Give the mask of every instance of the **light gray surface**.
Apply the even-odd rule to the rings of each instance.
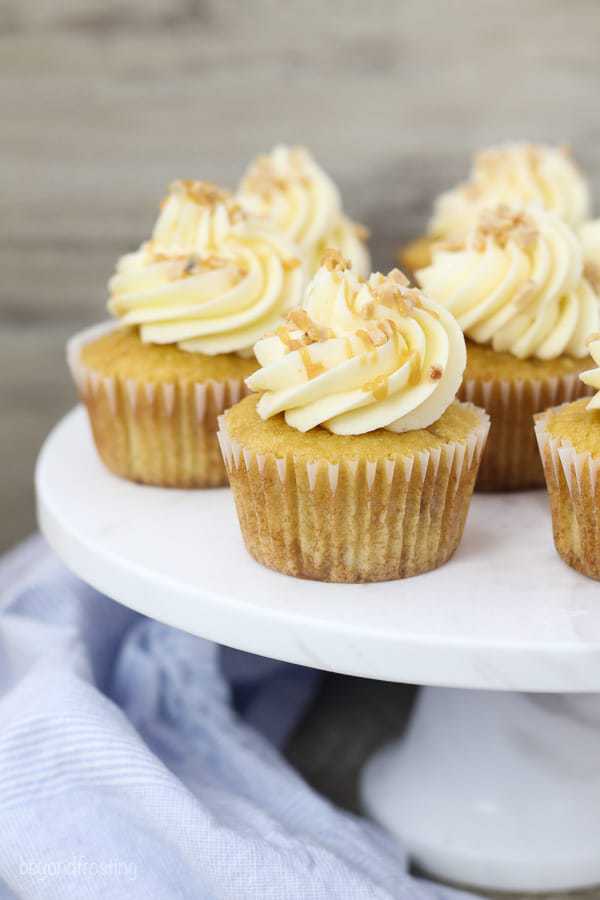
[[[178,175],[234,182],[247,158],[281,140],[306,143],[340,183],[348,210],[371,227],[375,264],[389,266],[396,243],[421,231],[433,195],[465,172],[470,149],[498,140],[523,137],[572,144],[600,196],[600,121],[598,109],[600,5],[594,0],[436,0],[345,0],[339,3],[211,0],[5,0],[0,6],[0,169],[2,176],[0,263],[0,408],[2,427],[0,445],[0,547],[7,547],[34,527],[32,472],[38,445],[55,420],[71,405],[75,398],[63,362],[63,342],[75,329],[104,317],[105,284],[118,254],[135,246],[148,232],[165,184]],[[333,711],[340,715],[335,756],[303,754],[305,768],[341,799],[357,760],[347,760],[356,718],[351,712],[359,683],[349,678],[340,699],[334,690],[305,728],[319,730]],[[375,728],[381,709],[371,699],[355,706]],[[309,738],[303,747],[330,746]]]

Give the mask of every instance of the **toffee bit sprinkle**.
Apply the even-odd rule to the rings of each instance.
[[[175,281],[184,278],[191,277],[197,273],[201,263],[200,259],[196,255],[191,255],[186,257],[177,257],[169,259],[164,257],[164,261],[169,261],[165,271],[166,276],[169,281]]]
[[[501,247],[505,247],[509,239],[513,239],[524,249],[530,248],[537,238],[538,232],[534,222],[525,212],[511,210],[506,204],[500,204],[494,210],[486,209],[481,212],[474,235],[473,248],[480,252],[486,248],[486,238],[491,238]]]
[[[333,248],[329,248],[324,251],[321,261],[321,266],[330,271],[338,271],[343,272],[351,269],[351,262],[343,256],[339,250]]]
[[[382,331],[377,328],[372,328],[369,333],[371,340],[374,346],[380,346],[384,345],[387,341],[387,335]]]
[[[600,294],[600,266],[594,262],[586,261],[584,265],[583,272],[584,277],[591,285],[595,292]]]
[[[585,342],[587,347],[588,346],[589,346],[597,341],[600,341],[600,332],[594,332],[588,336]]]
[[[170,192],[176,194],[183,194],[203,205],[213,206],[219,203],[225,203],[231,199],[231,195],[227,192],[222,190],[213,183],[189,179],[180,179],[173,182],[170,186]]]
[[[437,381],[441,379],[443,374],[443,369],[438,365],[431,365],[429,373],[430,379],[433,381]]]
[[[394,268],[388,273],[388,278],[398,285],[408,287],[410,283],[408,278],[399,268]]]
[[[314,342],[323,341],[334,337],[333,331],[329,328],[318,324],[313,321],[305,310],[301,308],[297,308],[290,311],[287,316],[288,321],[295,325],[297,329],[307,334],[310,339]]]
[[[290,257],[291,258],[284,259],[282,264],[285,271],[289,272],[294,270],[300,266],[302,262],[298,258]]]
[[[289,352],[292,352],[312,342],[309,337],[303,334],[296,332],[293,336],[284,324],[276,329],[275,336],[279,338]]]
[[[154,259],[158,262],[168,263],[165,272],[168,280],[177,280],[194,276],[204,272],[229,267],[240,279],[247,275],[247,269],[241,265],[235,266],[234,261],[215,255],[202,257],[195,254],[172,256],[156,253]]]

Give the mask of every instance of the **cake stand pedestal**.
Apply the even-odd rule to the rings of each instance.
[[[553,549],[545,494],[479,495],[474,498],[463,542],[453,560],[439,570],[405,581],[363,585],[326,584],[289,578],[260,567],[244,550],[231,496],[228,490],[178,491],[138,486],[115,478],[103,468],[95,453],[84,410],[78,407],[52,431],[39,457],[36,476],[40,529],[65,563],[85,581],[127,606],[185,631],[254,653],[341,673],[424,685],[405,738],[375,754],[363,771],[362,794],[367,812],[399,836],[421,868],[442,878],[484,888],[536,891],[571,889],[600,883],[600,586],[564,566]]]

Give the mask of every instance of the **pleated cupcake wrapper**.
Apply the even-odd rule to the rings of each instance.
[[[248,393],[242,379],[210,380],[198,383],[182,381],[156,383],[103,375],[85,365],[80,355],[85,345],[118,328],[118,324],[110,322],[90,328],[72,337],[67,345],[67,361],[81,397],[87,408],[97,449],[102,459],[110,470],[127,479],[148,484],[176,487],[209,487],[227,484],[227,477],[216,435],[218,416]]]
[[[476,379],[465,380],[458,393],[458,398],[484,408],[490,416],[491,422],[490,434],[482,458],[476,488],[485,491],[518,490],[542,486],[544,482],[544,475],[536,443],[532,417],[550,407],[585,396],[591,391],[581,382],[577,373],[544,379],[511,381],[499,379],[485,381]]]
[[[408,457],[370,461],[353,460],[334,463],[323,460],[308,462],[295,457],[279,458],[272,454],[257,454],[229,436],[225,417],[220,418],[219,440],[237,507],[242,533],[248,550],[260,563],[289,575],[327,581],[356,582],[388,580],[415,575],[443,564],[452,554],[460,541],[479,463],[489,428],[489,417],[481,410],[477,410],[478,422],[468,439]]]
[[[554,538],[557,551],[568,564],[589,577],[600,579],[600,460],[594,459],[590,452],[577,452],[569,441],[551,436],[546,427],[552,409],[536,416],[535,433],[543,466],[550,500]]]

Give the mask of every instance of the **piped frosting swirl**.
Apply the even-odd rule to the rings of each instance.
[[[355,275],[341,255],[331,250],[307,288],[302,306],[290,312],[284,325],[255,344],[255,354],[261,366],[246,382],[251,390],[263,392],[256,408],[264,420],[283,411],[287,424],[303,433],[319,425],[336,434],[361,434],[381,428],[401,432],[427,427],[439,419],[456,395],[467,360],[463,334],[451,315],[416,289],[408,287],[408,279],[397,269],[385,276],[375,272],[367,281]]]
[[[207,182],[178,181],[173,183],[164,202],[151,239],[136,252],[122,257],[110,282],[109,310],[127,325],[138,325],[143,342],[177,344],[182,349],[211,355],[247,351],[262,334],[276,326],[285,312],[299,302],[305,277],[299,250],[288,238],[251,220],[228,193]]]
[[[564,148],[523,143],[512,143],[481,151],[475,155],[469,180],[442,194],[437,200],[429,228],[430,234],[437,239],[462,240],[474,225],[481,210],[503,204],[518,207],[534,205],[552,211],[569,224],[576,227],[588,217],[590,202],[588,186],[577,166]]]
[[[580,378],[583,383],[594,388],[597,392],[591,399],[586,408],[590,410],[600,409],[600,333],[597,332],[590,335],[587,340],[589,351],[597,367],[581,373]]]
[[[466,334],[477,343],[490,344],[496,351],[507,351],[519,358],[553,359],[563,354],[578,358],[587,356],[586,336],[599,327],[599,299],[591,279],[589,269],[585,269],[581,243],[574,231],[555,214],[533,207],[523,211],[501,206],[492,211],[484,211],[464,244],[434,247],[432,264],[416,273],[418,282],[428,294],[448,309],[457,319]]]
[[[366,276],[370,270],[370,257],[365,243],[367,235],[365,229],[349,220],[343,213],[339,191],[333,182],[305,148],[278,145],[268,154],[257,157],[249,166],[240,183],[237,195],[238,202],[251,214],[273,225],[299,245],[304,253],[311,275],[318,268],[324,251],[329,248],[338,249],[351,261],[355,272]]]

